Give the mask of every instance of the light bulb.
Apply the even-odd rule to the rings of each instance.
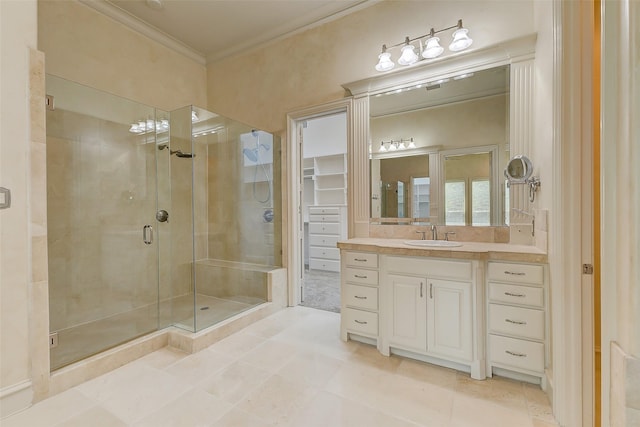
[[[407,43],[406,45],[401,48],[402,52],[401,56],[398,60],[398,64],[407,66],[413,64],[418,61],[419,57],[415,52],[415,47],[412,45]]]
[[[453,34],[453,40],[449,46],[450,50],[455,52],[463,50],[467,48],[472,44],[473,40],[467,36],[468,30],[465,28],[458,28]]]
[[[426,42],[426,46],[422,53],[422,56],[427,59],[431,59],[435,58],[439,56],[444,52],[444,47],[440,46],[438,37],[430,37]]]
[[[381,142],[381,145],[378,151],[381,152],[385,152],[388,150],[385,147],[384,142]]]
[[[397,149],[396,144],[392,142],[389,147],[388,150],[389,151],[396,151]]]
[[[375,67],[376,70],[381,72],[388,71],[394,68],[395,67],[395,63],[390,59],[390,53],[384,51],[377,57],[379,58],[379,62],[378,63]]]
[[[411,138],[408,146],[409,149],[413,149],[416,148],[415,144],[413,140],[413,138]]]

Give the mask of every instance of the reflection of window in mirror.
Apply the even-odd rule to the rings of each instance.
[[[412,202],[412,218],[430,218],[430,177],[418,177],[412,179],[412,191],[413,195]]]
[[[405,187],[403,182],[398,180],[397,185],[397,217],[401,218],[405,218],[406,217],[405,212]]]
[[[505,225],[509,226],[510,220],[510,198],[509,183],[507,179],[505,179],[504,182],[504,219]]]
[[[491,153],[484,152],[469,154],[451,155],[445,156],[445,225],[463,225],[486,226],[491,225]]]

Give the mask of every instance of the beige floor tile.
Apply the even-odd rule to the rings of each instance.
[[[249,413],[259,417],[262,421],[278,425],[286,425],[299,411],[310,403],[318,393],[318,389],[288,381],[278,375],[274,375],[268,379],[260,386],[241,401],[235,408]]]
[[[265,338],[242,331],[230,336],[210,346],[209,350],[234,358],[237,358],[242,356],[266,340]]]
[[[206,349],[197,353],[190,355],[167,367],[164,371],[190,384],[194,385],[203,379],[220,371],[232,363],[235,359],[226,355]]]
[[[137,360],[142,363],[144,363],[151,367],[159,369],[163,369],[167,367],[190,355],[189,354],[170,347],[166,347],[161,349],[147,355]]]
[[[291,381],[303,383],[320,388],[324,387],[345,362],[315,352],[303,352],[297,354],[290,362],[285,365],[278,371],[278,375]]]
[[[451,390],[455,390],[457,383],[456,371],[452,369],[447,368],[415,360],[402,358],[396,372],[398,375],[445,388]]]
[[[495,376],[482,381],[475,380],[470,378],[469,374],[458,372],[456,382],[456,392],[463,395],[477,399],[485,400],[498,405],[525,413],[529,413],[524,393],[524,388],[523,383],[517,381]]]
[[[362,366],[366,366],[392,373],[396,371],[402,360],[400,357],[394,356],[389,357],[382,355],[375,347],[368,345],[362,344],[349,356],[348,361],[353,364],[357,364]]]
[[[134,362],[108,374],[104,375],[79,386],[79,390],[86,395],[100,401],[105,408],[127,423],[131,423],[143,418],[185,393],[191,387],[189,383],[163,371],[151,368],[144,364]]]
[[[559,425],[554,421],[550,423],[543,421],[535,419],[533,419],[533,427],[559,427]]]
[[[374,408],[385,413],[427,426],[447,426],[450,419],[454,392],[444,388],[414,380],[366,366],[347,362],[326,386],[325,390],[345,398],[356,401],[366,406]]]
[[[527,414],[520,411],[510,409],[484,400],[457,394],[454,399],[453,409],[450,427],[533,427],[533,422]]]
[[[95,401],[86,396],[74,389],[71,389],[36,404],[26,410],[3,419],[1,423],[2,427],[48,427],[69,419],[83,412],[96,405]]]
[[[289,344],[272,340],[268,340],[253,349],[243,356],[239,360],[270,372],[275,372],[295,357],[299,350],[298,348]]]
[[[210,426],[231,409],[232,405],[217,398],[199,389],[195,389],[189,391],[143,419],[133,424],[134,427],[183,427]]]
[[[389,415],[388,415],[354,401],[343,398],[327,392],[321,392],[312,402],[295,416],[287,426],[292,427],[406,427],[413,427],[418,425]]]
[[[96,406],[84,412],[73,417],[66,421],[56,425],[55,427],[85,427],[89,426],[94,427],[126,427],[127,424],[114,415],[114,414],[100,406]]]
[[[210,377],[198,384],[198,387],[216,397],[235,404],[265,381],[271,374],[265,370],[243,362],[238,361],[230,365],[220,372]]]
[[[262,419],[256,416],[243,411],[233,409],[228,412],[219,420],[212,427],[269,427],[275,425],[271,423],[268,423]]]

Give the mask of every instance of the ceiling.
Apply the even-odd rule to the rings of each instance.
[[[85,4],[101,9],[110,8],[109,15],[120,15],[122,22],[130,25],[152,27],[143,29],[148,34],[150,30],[157,30],[191,49],[209,62],[228,56],[239,50],[255,47],[270,41],[323,22],[327,22],[358,10],[373,4],[376,0],[90,0],[83,0]]]

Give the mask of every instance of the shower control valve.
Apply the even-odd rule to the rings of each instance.
[[[156,214],[156,217],[157,221],[162,222],[168,222],[169,215],[167,211],[165,210],[158,210]]]

